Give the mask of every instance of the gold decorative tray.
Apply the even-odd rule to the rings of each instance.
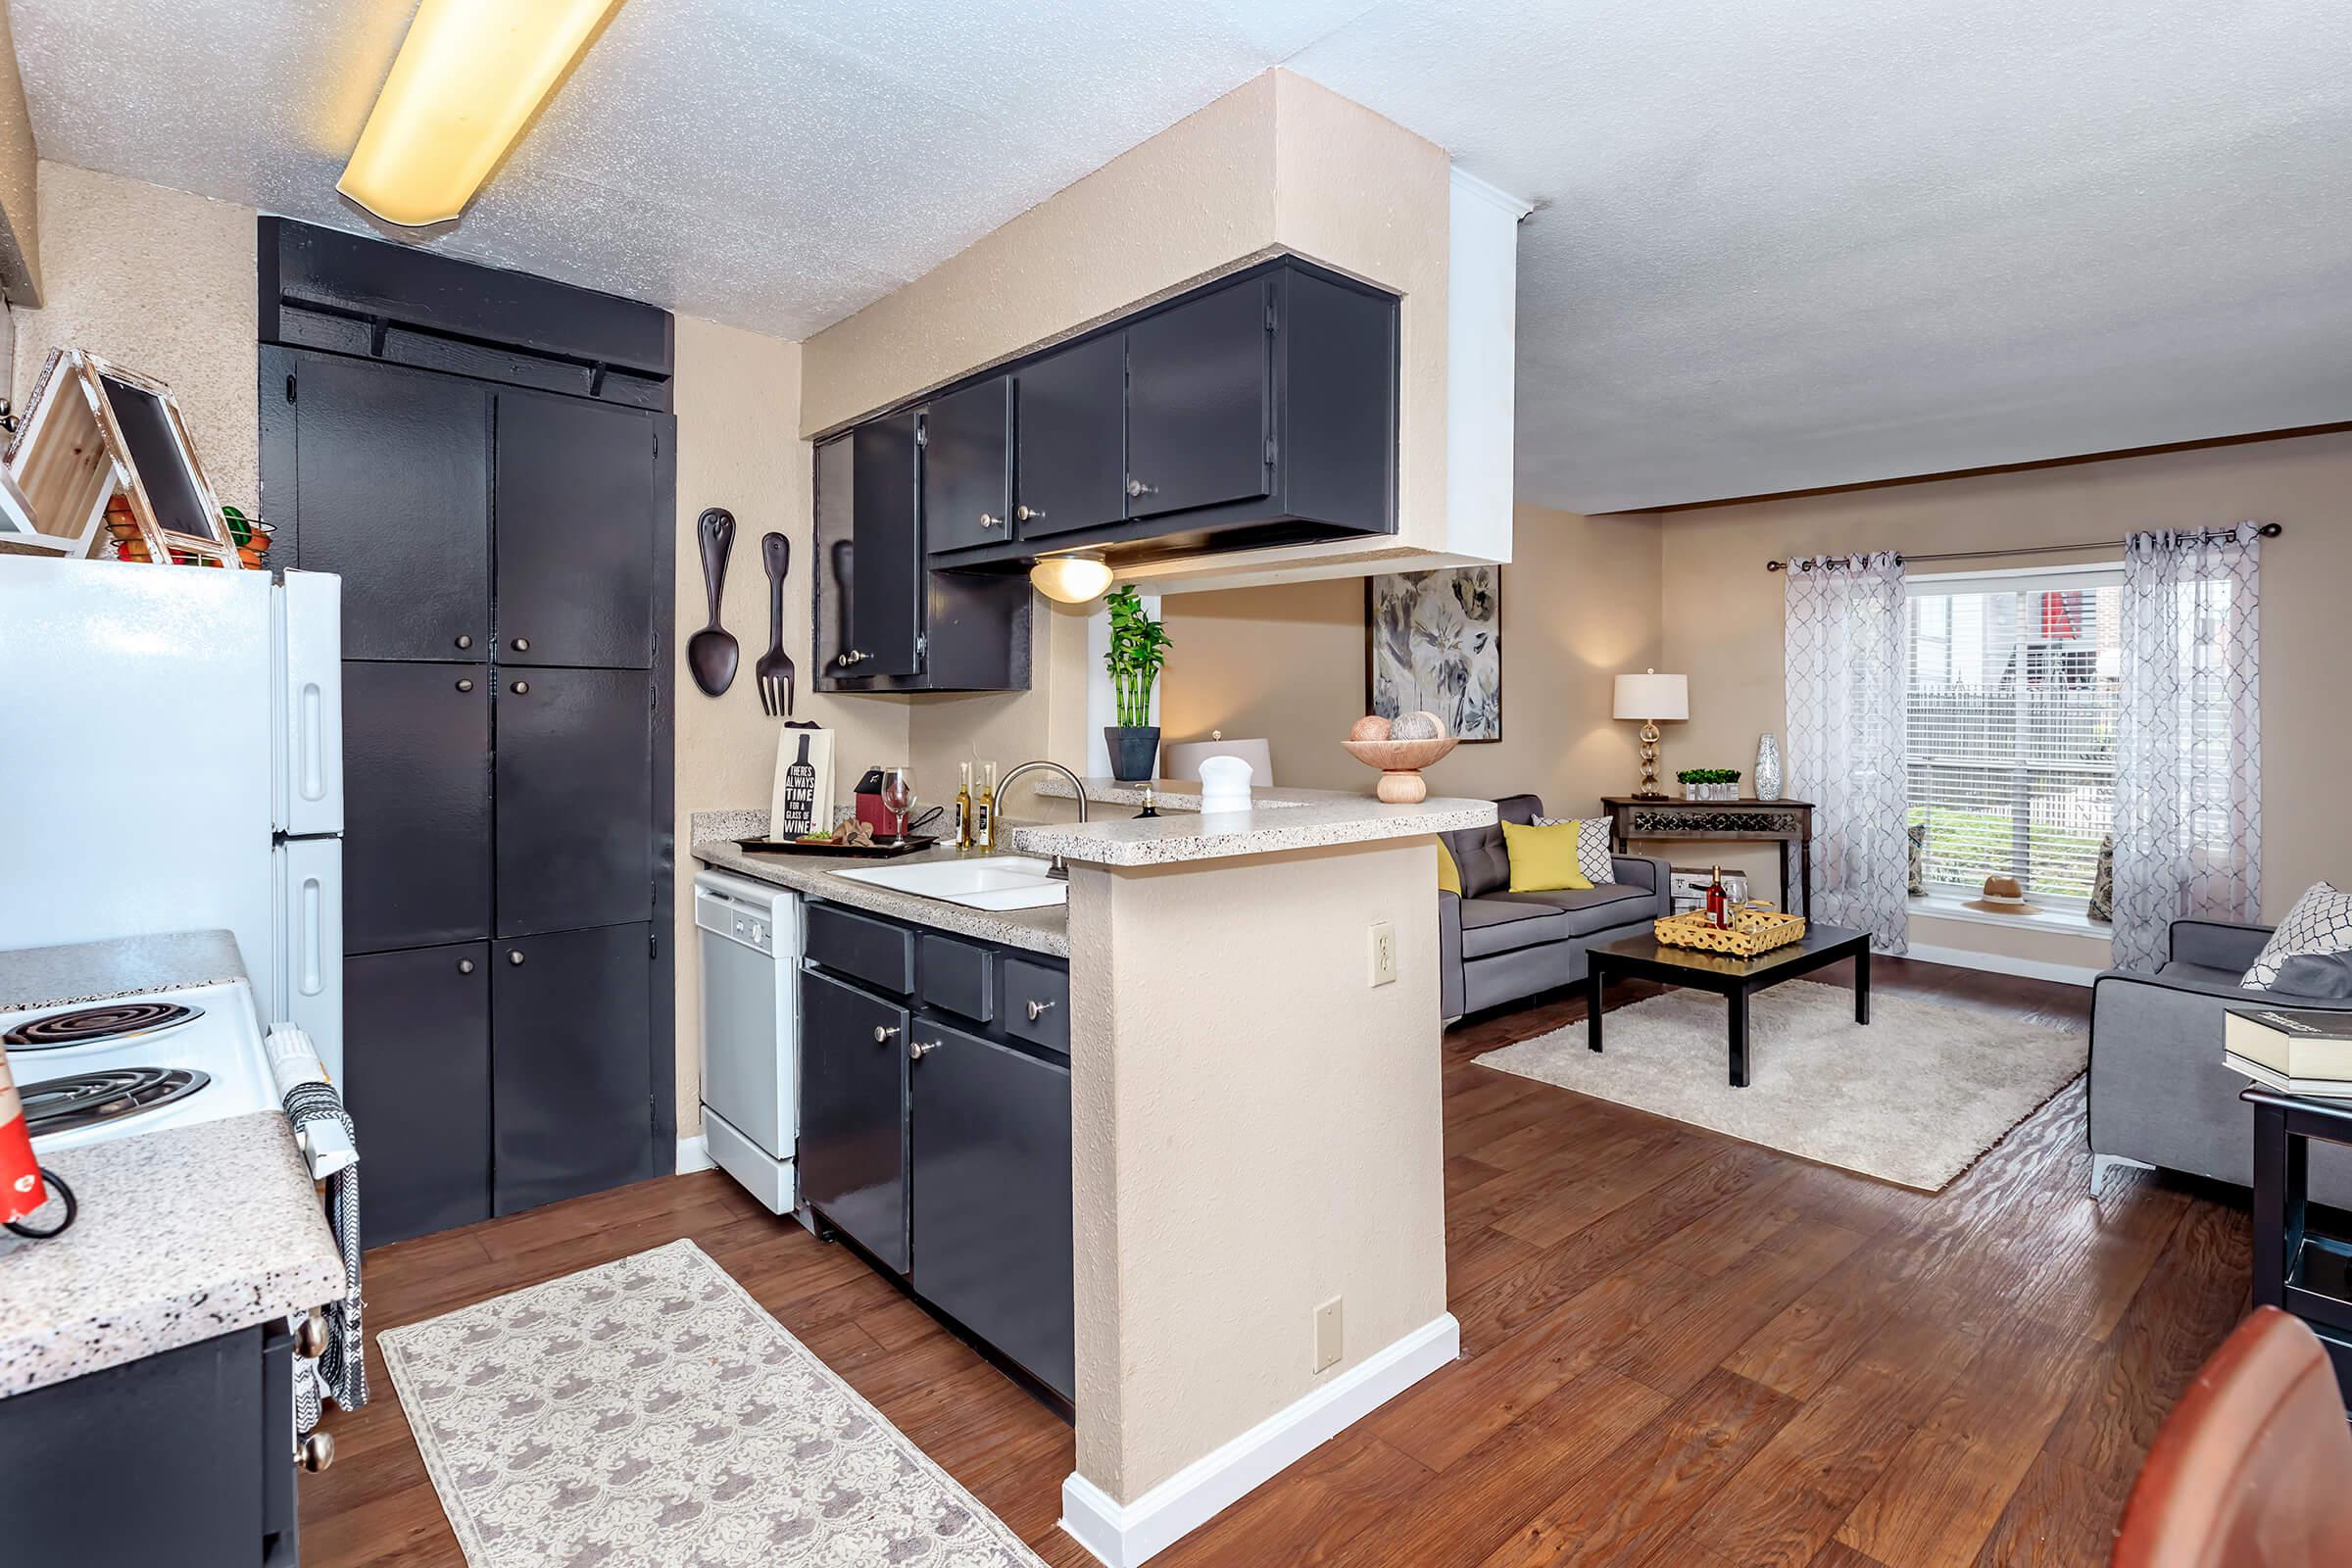
[[[1748,958],[1802,939],[1807,923],[1803,917],[1784,912],[1762,904],[1750,903],[1736,909],[1730,929],[1719,929],[1708,922],[1703,911],[1692,911],[1660,918],[1653,922],[1653,934],[1658,941],[1671,946],[1721,953]]]

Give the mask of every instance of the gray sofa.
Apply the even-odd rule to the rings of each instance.
[[[2352,961],[2340,956],[2288,959],[2273,991],[2245,991],[2239,982],[2269,936],[2270,927],[2183,919],[2171,926],[2169,959],[2155,976],[2118,969],[2101,973],[2094,981],[2087,1093],[2092,1193],[2096,1196],[2109,1169],[2119,1163],[2180,1171],[2249,1187],[2252,1179],[2251,1111],[2236,1097],[2248,1081],[2222,1063],[2223,1013],[2229,1007],[2260,1005],[2352,1011]],[[2310,1147],[2310,1196],[2316,1200],[2352,1209],[2352,1148],[2313,1143]]]
[[[1615,883],[1586,889],[1512,894],[1502,829],[1496,825],[1441,835],[1459,868],[1462,894],[1439,892],[1442,1013],[1448,1022],[1465,1014],[1582,981],[1587,975],[1588,948],[1645,930],[1655,918],[1672,911],[1668,861],[1646,857],[1614,856]],[[1527,825],[1544,811],[1540,798],[1520,794],[1495,801],[1500,819]]]

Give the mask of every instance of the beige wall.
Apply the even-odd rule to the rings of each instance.
[[[47,161],[37,167],[45,304],[37,309],[11,307],[17,337],[12,396],[22,410],[51,349],[75,346],[170,384],[183,412],[205,470],[222,502],[269,515],[261,501],[258,471],[256,211]]]
[[[721,617],[744,645],[744,666],[723,697],[710,700],[694,687],[683,663],[683,636],[669,639],[676,650],[675,803],[678,846],[676,930],[678,1132],[684,1138],[700,1131],[699,945],[693,938],[689,819],[694,810],[763,807],[769,802],[779,723],[762,714],[750,665],[765,648],[768,590],[760,549],[764,532],[782,531],[793,545],[786,599],[785,646],[801,673],[794,715],[832,727],[842,768],[904,758],[909,745],[907,699],[825,696],[812,691],[809,606],[812,509],[810,447],[787,434],[797,426],[802,350],[798,344],[688,317],[675,318],[674,407],[677,426],[676,626],[700,626],[707,613],[694,520],[709,506],[726,507],[738,521]],[[845,800],[855,774],[836,785]]]
[[[1502,570],[1503,739],[1460,747],[1426,773],[1432,792],[1480,798],[1533,790],[1557,811],[1585,810],[1602,794],[1622,792],[1636,777],[1635,729],[1609,718],[1613,675],[1656,663],[1659,657],[1661,532],[1657,519],[1642,516],[1589,517],[1522,505],[1515,510],[1514,561]],[[1264,736],[1271,740],[1277,778],[1284,785],[1368,791],[1374,776],[1339,747],[1350,723],[1365,710],[1365,588],[1354,579],[1169,596],[1163,605],[1173,648],[1162,682],[1162,728],[1169,741],[1200,739],[1219,728],[1229,737]]]
[[[1427,840],[1119,871],[1074,866],[1070,897],[1079,1473],[1122,1504],[1446,1311],[1442,1140],[1433,853]],[[1314,1309],[1335,1296],[1343,1300],[1343,1360],[1320,1374],[1313,1369]],[[1367,986],[1367,923],[1394,922],[1399,970],[1394,986]]]
[[[2341,782],[2352,775],[2352,726],[2344,722],[2345,604],[2352,591],[2352,434],[2330,434],[1687,512],[1661,516],[1666,628],[1663,667],[1690,675],[1691,720],[1667,727],[1663,766],[1725,765],[1751,768],[1759,731],[1785,732],[1782,649],[1784,578],[1763,568],[1766,560],[1798,554],[1891,549],[1909,553],[2084,540],[2118,540],[2135,528],[2224,525],[2247,518],[2284,523],[2286,535],[2265,545],[2262,618],[2265,914],[2275,920],[2314,878],[2352,879],[2352,831],[2345,828]],[[1913,921],[1913,942],[1988,951],[2013,939],[1998,928],[1923,918]],[[2120,559],[2120,542],[2078,557],[2009,558],[2010,564]],[[2098,944],[2081,941],[2053,961],[2098,961]],[[1725,861],[1764,869],[1769,858],[1726,850]],[[1999,567],[2002,560],[1951,564],[1950,570]]]

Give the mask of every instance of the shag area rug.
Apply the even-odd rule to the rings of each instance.
[[[809,1351],[691,1241],[682,1241],[381,1334],[377,1341],[440,1498],[471,1568],[719,1568],[872,1564],[908,1568],[1044,1568],[1015,1536]]]
[[[1601,1054],[1590,1052],[1585,1021],[1484,1054],[1479,1063],[1925,1192],[1938,1192],[2085,1067],[2087,1043],[2081,1033],[1914,998],[1873,993],[1871,1025],[1856,1025],[1848,987],[1793,980],[1750,998],[1750,1087],[1729,1087],[1726,1003],[1715,995],[1680,989],[1606,1012]]]

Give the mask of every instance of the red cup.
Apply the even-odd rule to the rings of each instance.
[[[21,1100],[8,1070],[4,1054],[0,1056],[0,1222],[15,1222],[30,1216],[47,1202],[47,1195],[24,1117]]]

